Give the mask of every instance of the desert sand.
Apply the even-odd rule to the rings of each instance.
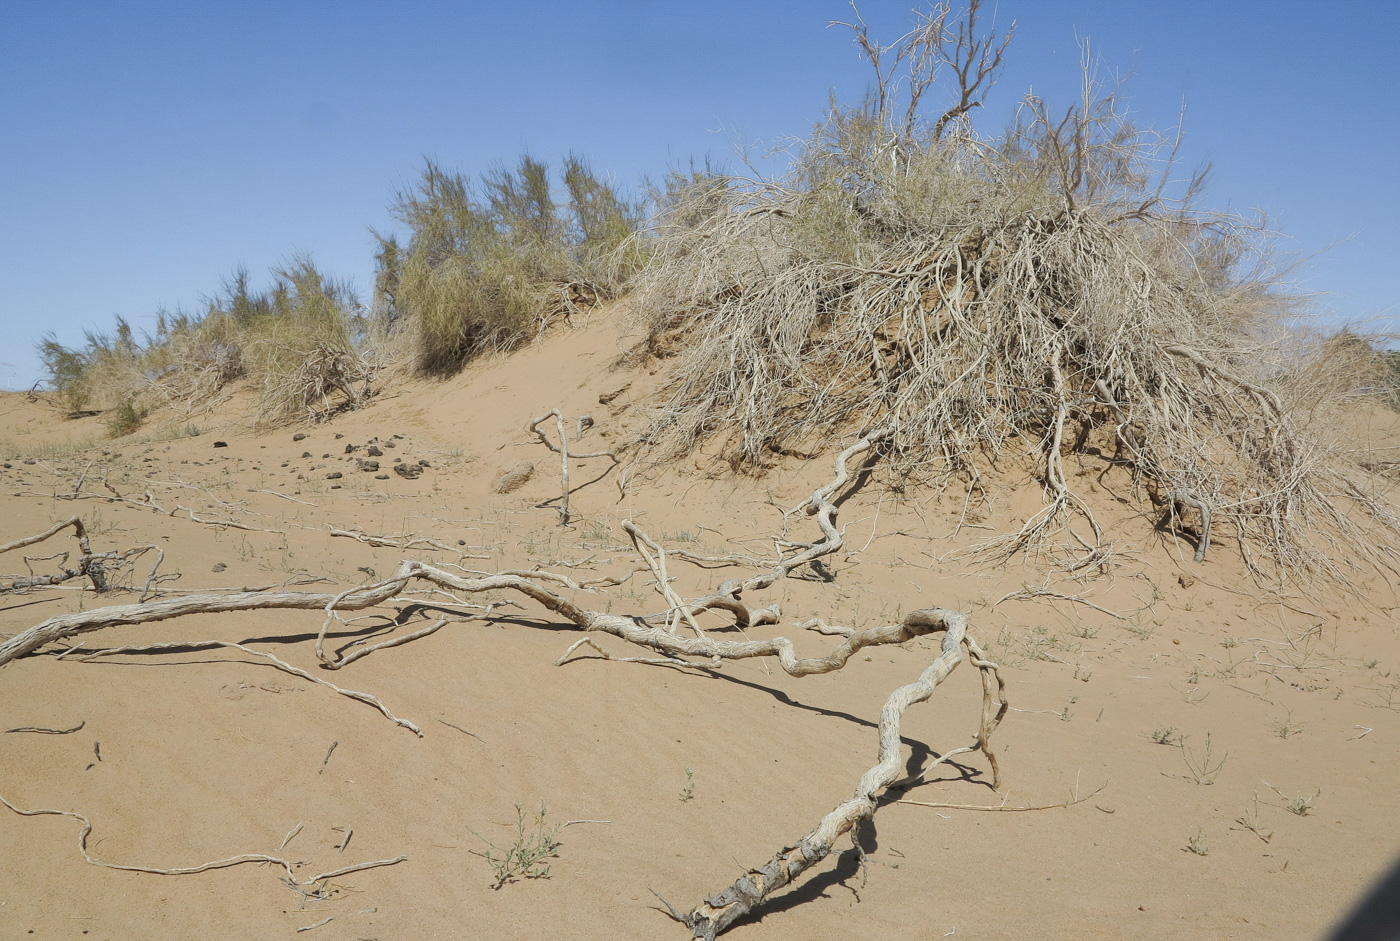
[[[607,660],[586,645],[557,666],[579,629],[517,594],[454,598],[422,588],[331,625],[326,646],[343,653],[455,617],[439,631],[327,671],[313,652],[322,612],[285,610],[196,615],[87,633],[0,667],[0,795],[18,810],[63,810],[90,820],[90,857],[114,865],[177,870],[249,853],[286,858],[298,878],[404,857],[296,889],[278,865],[251,863],[178,876],[119,870],[83,860],[79,818],[0,811],[0,938],[250,939],[685,938],[656,896],[686,912],[809,831],[875,763],[881,704],[939,655],[936,636],[862,650],[838,672],[795,678],[762,659],[685,669]],[[1033,479],[1009,469],[981,493],[900,490],[875,469],[840,501],[841,551],[744,601],[782,607],[780,624],[747,628],[749,638],[788,636],[803,656],[822,656],[842,640],[798,627],[810,617],[856,629],[893,623],[915,608],[955,608],[1001,668],[1010,709],[994,736],[1003,779],[996,792],[984,754],[962,754],[915,786],[890,791],[854,851],[849,841],[724,936],[740,939],[1320,938],[1400,851],[1400,649],[1393,582],[1358,569],[1352,586],[1294,581],[1264,587],[1249,577],[1226,533],[1197,564],[1191,543],[1165,530],[1122,472],[1073,454],[1064,459],[1116,545],[1112,565],[1077,580],[1055,570],[1047,554],[979,563],[974,550],[1032,513],[1043,498]],[[606,457],[572,463],[571,526],[558,526],[559,462],[524,426],[549,409],[594,420],[574,449],[603,451],[641,425],[665,366],[625,357],[634,339],[614,313],[559,329],[516,354],[475,364],[448,382],[399,381],[361,409],[320,424],[253,432],[235,398],[211,415],[158,416],[131,437],[107,441],[100,417],[73,419],[20,393],[0,396],[0,544],[79,515],[97,552],[157,547],[129,561],[102,595],[81,579],[0,594],[0,642],[56,615],[190,592],[262,588],[334,593],[389,577],[406,557],[463,573],[540,568],[583,581],[627,574],[641,563],[620,526],[631,518],[672,553],[773,559],[787,510],[832,477],[835,451],[742,476],[704,454],[662,467],[613,467]],[[965,663],[902,723],[908,769],[971,741],[982,700],[977,670]],[[542,807],[559,844],[547,870],[499,886],[489,859],[517,840],[517,804],[529,834]],[[563,594],[596,611],[642,615],[667,609],[648,571],[615,586]],[[672,588],[689,599],[763,566],[695,563],[670,555]],[[78,548],[67,531],[0,557],[0,583],[57,570],[41,557]],[[423,734],[396,725],[372,706],[213,640],[238,642],[342,687],[369,693]],[[595,631],[588,636],[613,657],[656,655]],[[492,481],[525,461],[534,472],[518,489],[498,494]],[[743,639],[720,611],[700,620],[714,638]],[[86,658],[99,649],[160,643],[187,646]],[[817,538],[810,518],[789,520],[791,539]],[[482,617],[466,604],[512,601]],[[387,538],[378,547],[331,530]]]

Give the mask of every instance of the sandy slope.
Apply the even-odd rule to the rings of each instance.
[[[322,618],[306,611],[201,616],[87,635],[85,647],[216,639],[243,641],[353,689],[368,691],[425,729],[421,740],[366,706],[225,648],[108,657],[32,656],[0,669],[0,728],[84,726],[65,736],[0,731],[0,794],[21,807],[72,810],[92,818],[91,854],[111,862],[173,869],[246,852],[283,852],[302,876],[404,854],[408,861],[331,880],[329,899],[304,899],[264,865],[168,877],[103,869],[81,860],[75,819],[0,814],[0,938],[289,938],[313,923],[312,939],[685,937],[648,890],[686,909],[807,831],[873,763],[878,710],[891,689],[915,677],[937,652],[931,640],[869,651],[835,674],[797,679],[753,661],[702,674],[581,657],[553,665],[577,633],[527,605],[370,656],[333,675],[316,669],[311,640]],[[1042,805],[1096,793],[1068,808],[1005,814],[887,803],[866,838],[867,870],[844,851],[728,938],[1316,938],[1400,849],[1400,649],[1393,591],[1374,574],[1355,596],[1311,584],[1260,594],[1222,541],[1203,566],[1157,535],[1121,480],[1090,466],[1081,482],[1122,549],[1116,569],[1088,583],[1050,582],[1123,617],[1064,600],[999,600],[1047,577],[1036,560],[982,568],[950,558],[1037,504],[1033,485],[1003,490],[959,527],[965,493],[896,497],[876,478],[843,504],[847,549],[832,561],[834,583],[791,578],[750,602],[783,604],[783,632],[808,653],[835,641],[791,626],[810,615],[857,627],[893,621],[913,607],[959,607],[1005,668],[1013,710],[999,732],[1006,789],[992,793],[980,755],[899,796],[930,803]],[[556,527],[557,464],[521,427],[552,406],[596,419],[580,447],[601,448],[634,423],[659,376],[617,362],[627,340],[603,317],[442,384],[410,384],[328,424],[255,436],[226,415],[195,419],[199,436],[104,441],[98,419],[67,421],[16,394],[0,399],[0,543],[81,513],[99,549],[159,545],[167,591],[269,585],[307,574],[328,580],[304,590],[335,590],[391,573],[404,552],[330,536],[329,528],[427,536],[459,551],[415,550],[407,555],[483,571],[537,564],[577,574],[623,573],[636,564],[617,523],[630,515],[666,545],[702,553],[770,553],[781,515],[831,474],[829,457],[735,480],[700,457],[631,477],[623,495],[615,471],[574,493],[575,527]],[[517,803],[530,812],[544,803],[548,821],[599,820],[566,828],[548,876],[491,889],[491,866],[475,852],[513,841]],[[903,728],[912,759],[965,743],[977,721],[977,676],[964,666]],[[0,633],[13,634],[57,613],[134,600],[130,592],[100,597],[70,589],[0,595]],[[579,598],[587,607],[640,614],[665,607],[642,575],[620,587]],[[736,572],[671,562],[677,590],[695,597]],[[492,476],[524,459],[537,462],[535,477],[507,496],[491,492]],[[0,559],[0,573],[24,574],[23,559],[72,548],[63,536]],[[1186,758],[1201,761],[1208,735],[1219,772],[1197,784]],[[340,629],[336,646],[385,627],[378,616]],[[388,472],[396,457],[429,465],[415,481]],[[1306,816],[1288,812],[1281,794],[1316,799]],[[578,486],[608,467],[598,459],[574,468]],[[380,472],[355,465],[377,441]],[[1151,741],[1155,729],[1185,739],[1186,749]],[[613,654],[633,654],[612,637],[599,640]]]

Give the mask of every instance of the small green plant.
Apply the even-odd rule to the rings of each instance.
[[[547,808],[543,800],[528,827],[527,816],[521,805],[515,805],[517,816],[517,837],[509,847],[498,846],[473,831],[474,835],[487,844],[488,850],[472,852],[483,857],[491,865],[495,878],[492,888],[497,889],[519,878],[537,879],[550,877],[550,867],[547,860],[558,856],[560,841],[556,838],[564,824],[547,825],[545,821]]]
[[[1187,843],[1183,850],[1199,856],[1204,856],[1208,855],[1210,851],[1206,834],[1204,828],[1198,828],[1197,832],[1187,838]]]
[[[146,409],[138,407],[129,401],[125,401],[110,411],[104,421],[110,438],[124,437],[131,434],[140,428],[148,413]]]
[[[1227,637],[1219,643],[1224,649],[1232,649],[1238,646],[1240,642],[1236,637]]]
[[[1136,618],[1124,625],[1125,629],[1141,640],[1147,640],[1151,638],[1155,631],[1156,625]]]
[[[1281,738],[1287,739],[1303,730],[1303,724],[1293,722],[1292,712],[1289,710],[1286,717],[1282,719],[1275,717],[1271,718],[1270,730]]]
[[[1190,780],[1199,785],[1213,785],[1228,758],[1228,752],[1218,758],[1215,757],[1211,735],[1207,732],[1201,753],[1197,755],[1187,746],[1184,739],[1180,743],[1181,752],[1190,774]]]
[[[1173,727],[1159,727],[1147,733],[1147,736],[1155,743],[1161,745],[1179,745],[1181,741],[1177,728]]]
[[[1263,782],[1283,800],[1283,809],[1298,816],[1307,816],[1311,812],[1316,800],[1320,795],[1320,789],[1315,789],[1314,794],[1310,796],[1290,796],[1267,782]]]
[[[693,769],[688,766],[684,769],[686,777],[686,781],[679,795],[679,799],[683,802],[690,802],[694,797],[694,792],[695,786]]]
[[[1240,829],[1251,831],[1264,842],[1269,843],[1273,835],[1273,831],[1263,829],[1259,822],[1258,815],[1259,800],[1256,791],[1251,804],[1247,808],[1244,814],[1234,820]]]

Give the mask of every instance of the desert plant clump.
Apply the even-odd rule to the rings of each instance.
[[[480,352],[506,350],[535,335],[553,321],[590,308],[616,293],[641,260],[640,247],[629,238],[637,227],[640,209],[594,172],[583,158],[572,154],[563,161],[562,180],[567,202],[556,203],[548,166],[526,154],[515,169],[496,168],[477,181],[427,162],[416,187],[399,192],[390,209],[411,234],[405,248],[393,237],[381,237],[375,300],[371,306],[406,332],[415,370],[425,374],[449,374]]]
[[[262,425],[273,425],[297,419],[319,420],[338,410],[359,407],[368,398],[378,365],[356,344],[356,332],[360,327],[359,303],[348,286],[323,276],[307,259],[299,259],[277,271],[278,281],[273,293],[274,313],[257,321],[245,346],[260,393],[258,413]]]
[[[474,851],[491,865],[495,879],[492,888],[497,889],[520,878],[535,879],[549,878],[550,866],[547,860],[557,856],[560,843],[558,836],[563,824],[545,825],[546,807],[542,801],[532,821],[527,827],[526,813],[521,805],[515,805],[517,816],[515,840],[508,846],[502,847],[480,837],[489,847],[484,851]]]
[[[107,417],[105,423],[110,437],[117,438],[132,434],[139,429],[147,416],[147,411],[128,401],[120,404]]]
[[[1383,562],[1375,542],[1393,543],[1398,521],[1354,459],[1326,442],[1325,425],[1356,387],[1343,365],[1345,351],[1294,327],[1302,306],[1274,265],[1265,221],[1201,209],[1202,172],[1181,188],[1170,184],[1177,139],[1140,128],[1129,119],[1119,87],[1098,81],[1085,47],[1083,98],[1061,112],[1033,94],[1022,100],[1002,137],[981,136],[969,120],[994,80],[1009,38],[978,34],[975,1],[962,21],[938,5],[898,45],[878,46],[859,19],[849,25],[874,69],[876,88],[859,107],[832,106],[812,135],[792,147],[790,169],[780,176],[706,176],[651,225],[653,261],[639,280],[639,310],[654,354],[676,357],[670,396],[641,441],[660,455],[679,454],[715,436],[736,466],[762,467],[776,453],[799,453],[850,430],[886,425],[894,431],[883,448],[896,473],[923,479],[970,478],[1007,455],[1028,455],[1047,496],[1044,508],[989,548],[999,555],[1048,544],[1044,537],[1079,518],[1070,565],[1100,561],[1106,538],[1064,471],[1065,455],[1078,452],[1128,467],[1169,533],[1185,536],[1203,559],[1211,534],[1233,538],[1256,575],[1302,570],[1346,578],[1337,559],[1359,554]],[[949,106],[931,121],[923,115],[939,74],[955,81]]]
[[[39,349],[58,399],[71,411],[111,410],[106,422],[113,437],[133,432],[154,409],[168,405],[189,414],[219,402],[232,382],[247,378],[258,393],[257,424],[267,427],[296,419],[319,419],[339,409],[357,407],[369,396],[377,365],[364,349],[364,315],[350,287],[322,274],[307,257],[297,257],[274,271],[272,287],[264,291],[252,291],[247,270],[239,268],[208,301],[204,314],[157,312],[155,331],[139,339],[126,320],[118,316],[114,334],[86,333],[83,347],[69,349],[51,335],[42,341]]]

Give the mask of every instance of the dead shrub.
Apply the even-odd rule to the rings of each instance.
[[[975,33],[976,2],[960,25],[940,6],[895,47],[878,47],[859,20],[850,25],[876,72],[876,89],[859,108],[832,107],[822,125],[795,150],[790,171],[778,178],[711,177],[684,193],[652,224],[653,262],[639,280],[639,304],[653,351],[678,355],[667,402],[641,440],[660,457],[686,452],[716,434],[735,463],[761,466],[767,454],[805,450],[858,428],[889,427],[884,453],[899,474],[928,479],[976,473],[1005,455],[1030,453],[1047,496],[1045,508],[993,547],[997,555],[1033,546],[1078,513],[1093,533],[1076,537],[1073,566],[1102,560],[1103,534],[1064,476],[1063,454],[1103,444],[1099,457],[1126,465],[1163,513],[1178,494],[1200,501],[1212,510],[1217,533],[1234,536],[1255,572],[1300,569],[1343,577],[1337,558],[1391,543],[1397,521],[1350,456],[1324,443],[1323,427],[1356,388],[1355,375],[1322,367],[1323,344],[1297,326],[1303,302],[1283,284],[1264,221],[1200,209],[1201,174],[1179,191],[1169,185],[1175,142],[1129,121],[1118,88],[1095,80],[1086,48],[1084,98],[1060,113],[1033,95],[1023,100],[1005,137],[981,137],[967,120],[995,76],[1006,41]],[[936,122],[921,118],[921,99],[941,66],[960,83]]]

